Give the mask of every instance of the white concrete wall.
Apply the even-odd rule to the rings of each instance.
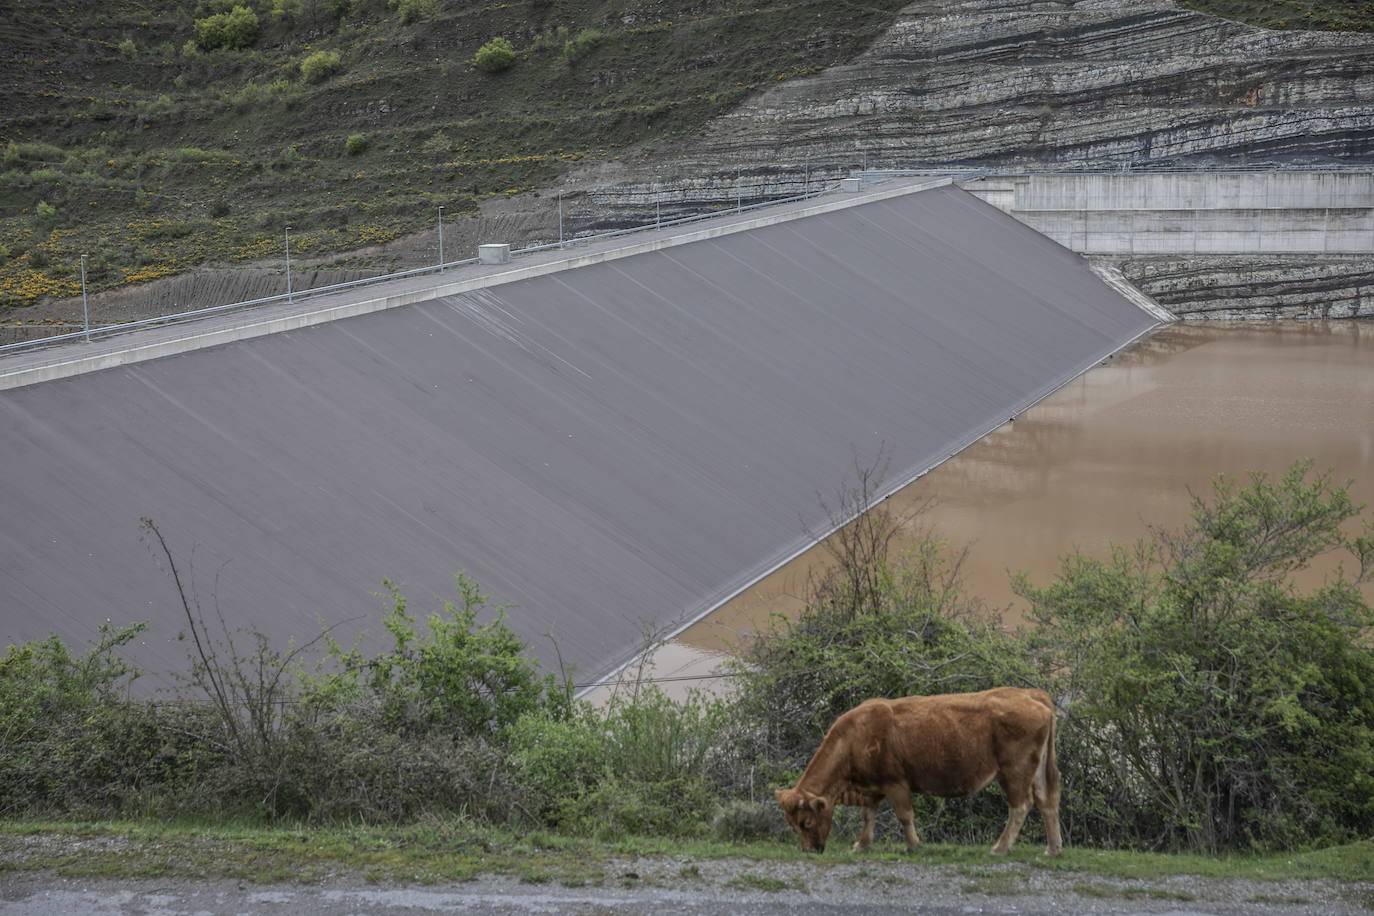
[[[1189,174],[1044,176],[1032,176],[1017,181],[1014,208],[1021,211],[1062,210],[1182,210],[1205,209],[1242,210],[1306,208],[1374,208],[1374,173],[1193,173]]]

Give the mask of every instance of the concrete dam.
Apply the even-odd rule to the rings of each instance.
[[[912,480],[1156,326],[1160,318],[1102,281],[1079,256],[955,186],[867,194],[686,239],[630,244],[613,255],[474,285],[405,294],[408,303],[328,321],[301,315],[238,337],[160,328],[104,343],[124,349],[87,357],[76,343],[28,367],[0,360],[0,451],[4,453],[0,642],[11,644],[57,634],[76,645],[88,644],[100,622],[150,621],[135,660],[154,673],[185,667],[184,614],[162,557],[146,542],[139,519],[154,518],[204,615],[281,640],[308,640],[333,623],[341,640],[378,627],[383,579],[396,581],[417,615],[439,610],[460,570],[476,579],[547,668],[560,656],[587,680],[622,663],[640,647],[644,630],[665,631],[699,617],[802,549],[830,525],[818,497],[837,492],[859,465],[887,458],[886,493]],[[199,344],[167,345],[167,334],[198,335]]]

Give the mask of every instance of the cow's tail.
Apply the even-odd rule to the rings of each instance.
[[[1044,778],[1045,794],[1048,799],[1052,799],[1056,805],[1060,794],[1060,775],[1057,765],[1056,741],[1057,735],[1057,713],[1052,710],[1047,745],[1042,760],[1042,766],[1044,770]]]
[[[1046,825],[1046,842],[1045,855],[1059,855],[1062,847],[1062,829],[1058,810],[1060,802],[1060,774],[1058,769],[1056,744],[1058,715],[1052,700],[1049,706],[1049,725],[1045,748],[1041,756],[1040,767],[1035,779],[1037,794],[1035,801],[1045,819]]]
[[[1049,711],[1049,726],[1045,745],[1042,751],[1039,770],[1036,775],[1036,787],[1042,799],[1053,806],[1057,806],[1060,794],[1060,775],[1057,765],[1057,755],[1056,746],[1058,713],[1052,700],[1045,696]]]

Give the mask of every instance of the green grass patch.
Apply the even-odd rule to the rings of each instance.
[[[1356,2],[1349,0],[1248,0],[1181,0],[1180,5],[1188,9],[1271,29],[1303,29],[1337,31],[1374,32],[1374,4],[1363,0]]]
[[[808,855],[789,843],[730,843],[633,836],[611,843],[547,833],[521,835],[451,819],[436,819],[405,827],[264,828],[248,825],[232,825],[0,821],[0,858],[9,870],[51,870],[70,877],[215,877],[254,881],[313,881],[345,869],[379,881],[467,881],[482,875],[503,875],[538,884],[601,885],[610,876],[626,878],[625,862],[644,855],[692,859],[677,871],[680,878],[700,880],[700,861],[714,859],[807,862],[822,867],[846,863],[862,866],[855,874],[874,876],[873,862],[901,862],[917,867],[950,867],[971,892],[998,894],[1024,891],[1024,867],[1118,879],[1147,879],[1181,875],[1260,880],[1321,879],[1374,882],[1374,843],[1365,842],[1300,854],[1214,857],[1068,848],[1058,859],[1046,859],[1033,850],[1016,850],[1006,859],[990,860],[984,847],[932,845],[906,855],[899,843],[861,856],[851,853]],[[747,873],[736,878],[754,890],[779,890],[796,885]],[[1100,885],[1082,880],[1074,888],[1091,897]],[[1184,899],[1165,889],[1157,899]],[[64,840],[81,839],[79,852]],[[1157,897],[1149,888],[1138,891],[1140,896]]]

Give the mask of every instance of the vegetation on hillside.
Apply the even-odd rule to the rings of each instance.
[[[588,157],[616,157],[629,145],[687,133],[760,87],[845,60],[888,26],[903,0],[867,2],[703,0],[686,7],[641,0],[524,0],[493,4],[431,0],[133,0],[87,8],[38,0],[15,7],[2,27],[9,53],[0,64],[0,308],[79,293],[79,255],[89,253],[88,282],[96,289],[149,280],[209,262],[234,263],[281,256],[284,227],[291,226],[293,253],[304,256],[354,249],[433,225],[439,205],[454,219],[485,199],[546,185],[569,164]]]
[[[1240,0],[1180,0],[1180,5],[1185,8],[1270,29],[1287,30],[1291,29],[1374,32],[1374,3],[1367,0]]]
[[[322,637],[320,658],[306,665],[312,646],[276,647],[259,638],[218,637],[185,605],[193,652],[186,695],[170,703],[130,696],[131,669],[118,654],[141,628],[104,629],[95,648],[76,654],[55,638],[11,648],[0,661],[0,816],[232,818],[259,823],[408,823],[423,815],[459,816],[487,825],[613,839],[629,835],[746,841],[788,838],[770,790],[794,781],[832,719],[866,697],[966,691],[1004,683],[1044,687],[1062,703],[1059,749],[1066,837],[1069,845],[1171,850],[1291,849],[1349,842],[1374,832],[1374,615],[1358,588],[1374,576],[1374,522],[1352,532],[1361,512],[1342,487],[1302,462],[1279,480],[1218,481],[1210,499],[1195,499],[1192,525],[1114,550],[1109,558],[1068,557],[1053,583],[1019,586],[1034,608],[1030,625],[1013,633],[960,589],[957,558],[930,535],[906,559],[887,556],[899,521],[878,508],[837,538],[833,570],[812,585],[808,608],[796,621],[780,621],[742,650],[732,697],[672,701],[648,684],[625,692],[603,709],[573,701],[566,678],[542,674],[473,582],[458,577],[458,600],[420,622],[394,587],[382,622],[393,646],[371,657]],[[986,843],[999,831],[1006,808],[993,789],[967,801],[923,799],[917,812],[924,836],[936,842]],[[1349,553],[1352,563],[1309,592],[1292,585],[1291,574],[1332,551]],[[868,477],[841,504],[865,501]],[[1040,821],[1032,817],[1024,842],[1034,843]]]

